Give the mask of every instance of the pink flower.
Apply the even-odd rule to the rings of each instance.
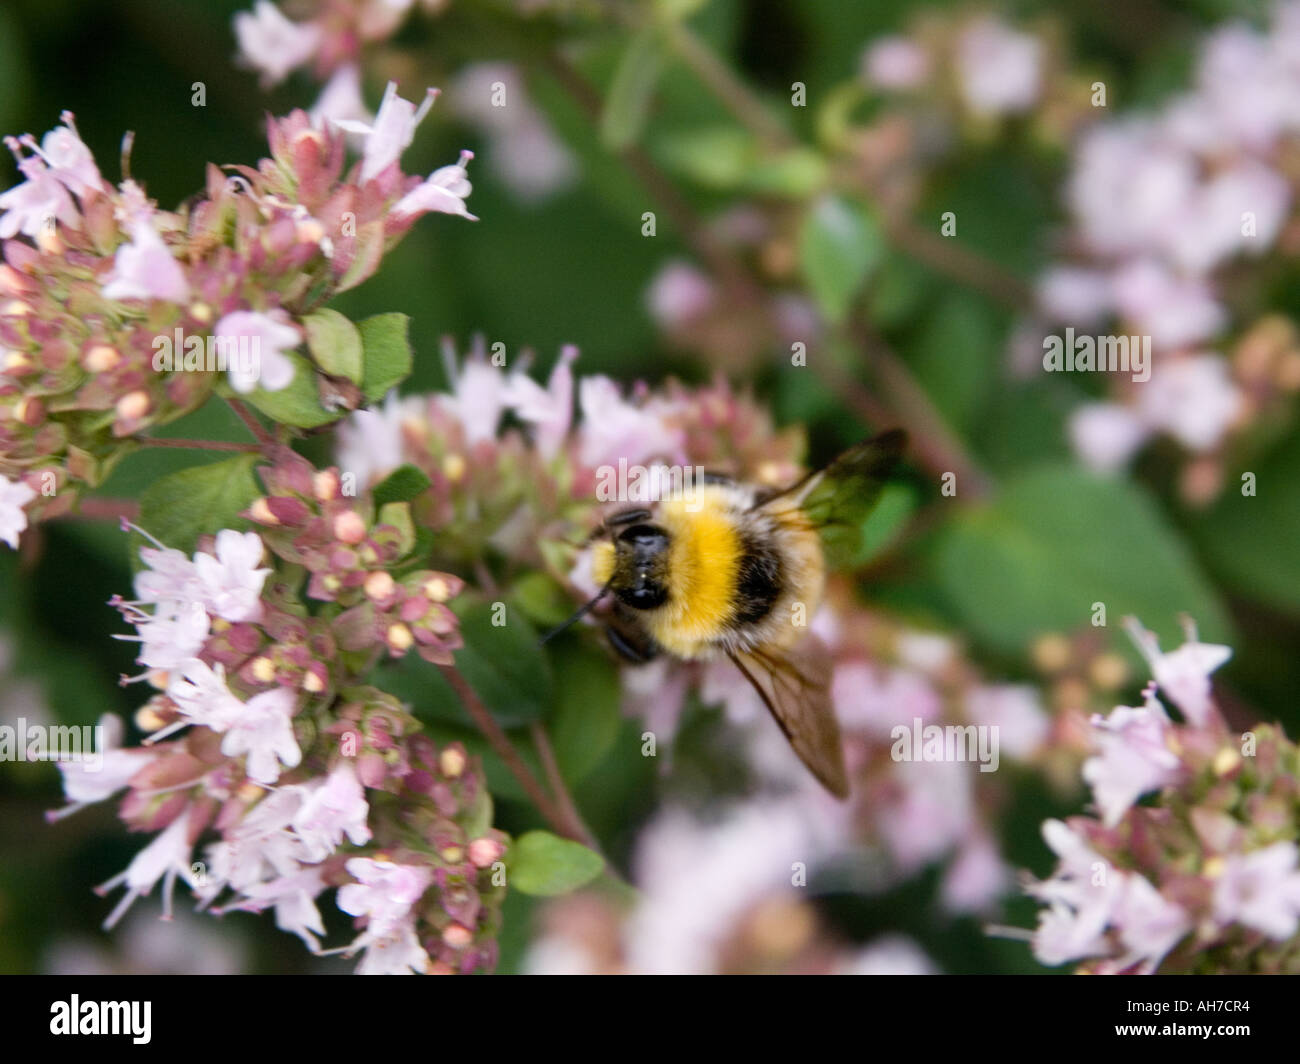
[[[368,125],[374,121],[374,116],[365,106],[361,91],[360,72],[353,62],[340,67],[329,79],[317,100],[308,113],[314,125],[321,129],[328,123],[355,122]]]
[[[249,66],[261,72],[263,86],[271,86],[279,83],[293,70],[309,61],[317,52],[323,37],[322,29],[314,24],[296,23],[285,17],[275,5],[267,0],[256,0],[252,14],[241,12],[234,16],[233,25],[239,48],[240,58]]]
[[[1168,268],[1152,259],[1134,261],[1120,270],[1113,279],[1115,298],[1120,313],[1132,321],[1141,332],[1150,334],[1153,346],[1160,349],[1181,347],[1206,340],[1221,329],[1225,321],[1225,314],[1208,284],[1199,279],[1175,276]]]
[[[260,911],[270,906],[274,907],[277,927],[298,936],[313,953],[319,950],[319,935],[324,935],[324,925],[314,899],[326,888],[319,868],[307,867],[272,880],[252,884],[245,889],[246,903],[237,907]]]
[[[1184,908],[1166,899],[1144,876],[1137,873],[1124,873],[1122,888],[1111,915],[1125,953],[1118,963],[1120,968],[1127,969],[1136,965],[1140,974],[1148,974],[1156,969],[1170,950],[1191,930],[1192,922]]]
[[[923,676],[913,670],[875,666],[863,662],[851,661],[836,666],[832,680],[832,700],[837,716],[846,728],[862,731],[879,739],[887,739],[894,727],[901,724],[911,728],[913,720],[918,717],[925,723],[937,720],[942,710],[942,703],[932,684]]]
[[[59,761],[57,766],[63,777],[64,793],[70,803],[62,809],[46,815],[48,820],[60,819],[90,804],[104,800],[125,787],[132,777],[158,755],[153,751],[141,748],[121,749],[121,741],[124,729],[120,716],[105,714],[98,721],[103,739],[99,763],[87,761]]]
[[[146,547],[140,549],[140,556],[147,568],[139,570],[134,579],[134,587],[140,603],[188,602],[199,600],[202,596],[195,564],[189,557],[179,550],[161,547],[154,548]]]
[[[1295,842],[1284,841],[1241,855],[1231,855],[1226,859],[1225,868],[1215,887],[1214,902],[1215,918],[1222,923],[1238,922],[1259,931],[1276,940],[1285,940],[1295,935],[1300,925],[1300,873],[1296,869],[1298,851]]]
[[[194,555],[195,574],[204,603],[212,614],[232,622],[259,620],[262,614],[261,591],[270,568],[258,568],[264,550],[261,538],[254,532],[241,533],[226,528],[216,535],[215,556],[200,552]]]
[[[1166,743],[1169,720],[1159,702],[1149,692],[1145,705],[1139,708],[1119,706],[1106,718],[1096,714],[1092,719],[1095,741],[1100,753],[1084,762],[1082,774],[1092,789],[1106,826],[1114,827],[1140,796],[1173,783],[1179,775],[1180,761]]]
[[[634,405],[623,400],[617,383],[602,375],[583,377],[579,385],[579,403],[582,413],[580,459],[586,467],[595,468],[603,464],[616,464],[621,457],[629,463],[639,463],[658,458],[671,462],[682,459],[683,433],[668,421],[669,408],[659,404]]]
[[[216,324],[214,331],[218,341],[230,344],[229,350],[236,350],[240,337],[247,337],[253,354],[251,371],[242,359],[232,359],[228,373],[231,385],[236,391],[246,394],[259,385],[269,391],[278,391],[288,386],[294,375],[294,363],[283,353],[297,347],[301,341],[299,330],[290,323],[286,311],[275,309],[268,313],[244,310],[226,314]]]
[[[1147,425],[1166,432],[1194,452],[1208,451],[1217,446],[1240,412],[1244,397],[1233,382],[1228,363],[1214,354],[1202,354],[1164,362],[1140,391],[1137,413]]]
[[[468,179],[466,166],[473,157],[473,151],[462,151],[458,163],[442,167],[435,171],[421,184],[402,197],[393,208],[393,213],[397,215],[417,214],[431,211],[459,215],[470,220],[478,220],[476,216],[469,213],[464,202],[473,189]]]
[[[360,975],[395,975],[424,974],[429,963],[428,955],[420,945],[414,929],[414,921],[408,917],[386,937],[373,939],[367,931],[357,942],[364,942],[365,951],[356,971]],[[352,948],[362,948],[355,943]]]
[[[398,468],[404,461],[404,426],[419,426],[426,413],[426,400],[413,397],[402,399],[394,390],[388,394],[382,407],[357,410],[338,427],[337,458],[340,469],[354,475],[359,486],[365,486]]]
[[[7,543],[12,549],[17,549],[20,535],[28,526],[27,516],[24,507],[36,497],[36,492],[22,480],[11,481],[0,475],[0,539]]]
[[[1210,675],[1231,657],[1231,647],[1199,643],[1194,622],[1189,618],[1182,618],[1186,642],[1174,652],[1162,653],[1155,635],[1144,629],[1135,618],[1126,618],[1124,624],[1139,650],[1150,664],[1155,681],[1166,695],[1194,725],[1205,726],[1213,710]]]
[[[1151,430],[1130,407],[1110,402],[1083,403],[1070,414],[1068,430],[1073,447],[1085,464],[1097,472],[1111,472],[1123,468],[1149,437]]]
[[[1025,111],[1034,106],[1040,91],[1042,48],[1036,37],[1015,31],[992,18],[980,18],[969,25],[959,39],[957,61],[959,83],[968,106],[978,114],[993,115]]]
[[[1083,325],[1090,325],[1102,319],[1113,307],[1112,282],[1108,274],[1100,270],[1062,266],[1046,270],[1037,286],[1038,301],[1043,310],[1055,320]]]
[[[681,261],[668,262],[656,275],[645,296],[651,316],[660,327],[669,329],[679,327],[703,315],[715,304],[717,296],[715,286],[709,277],[691,264]]]
[[[195,882],[190,865],[192,842],[189,837],[189,817],[185,811],[178,817],[132,860],[125,871],[107,881],[95,890],[102,896],[122,883],[126,884],[127,892],[105,921],[104,928],[111,929],[137,898],[148,894],[159,880],[163,880],[163,904],[164,918],[171,919],[171,896],[175,881],[179,877],[192,886]]]
[[[219,663],[214,667],[193,656],[187,661],[183,662],[168,688],[168,694],[175,702],[186,723],[204,726],[218,732],[225,732],[242,711],[243,706],[226,685],[224,666]]]
[[[221,747],[222,753],[234,757],[246,755],[246,772],[253,781],[269,785],[278,780],[281,764],[290,769],[301,763],[301,753],[293,732],[292,719],[296,698],[294,692],[287,688],[277,688],[256,695],[243,705],[239,713],[230,723]]]
[[[46,133],[38,149],[32,141],[27,143],[49,166],[51,174],[60,181],[72,192],[81,197],[90,191],[99,189],[104,183],[90,150],[81,139],[76,129],[72,113],[65,110],[60,116],[63,124]]]
[[[400,931],[403,922],[431,884],[433,875],[428,868],[356,856],[347,861],[345,870],[358,881],[341,887],[338,892],[338,907],[350,915],[367,918],[367,935],[382,939]]]
[[[920,87],[930,74],[930,60],[925,50],[913,41],[903,36],[891,35],[874,40],[863,55],[861,63],[861,76],[866,83],[884,90],[903,91]]]
[[[115,636],[119,639],[140,642],[142,649],[136,660],[150,669],[172,671],[183,665],[198,653],[209,634],[210,619],[200,602],[169,602],[159,604],[153,615],[143,614],[136,621],[137,637]]]
[[[494,439],[500,419],[507,406],[508,381],[502,371],[479,352],[467,358],[460,367],[456,368],[452,359],[448,358],[448,370],[452,380],[451,394],[437,396],[436,401],[462,424],[469,445]]]
[[[353,765],[346,760],[339,763],[324,781],[310,792],[292,820],[293,829],[306,848],[308,861],[320,861],[336,850],[345,834],[354,845],[364,845],[372,836],[367,822],[369,808]]]
[[[1040,962],[1052,967],[1073,960],[1109,953],[1109,945],[1104,935],[1119,897],[1122,875],[1091,849],[1079,835],[1059,820],[1047,820],[1042,827],[1044,839],[1061,860],[1052,877],[1029,888],[1029,892],[1049,904],[1049,908],[1039,914],[1039,926],[1033,937],[1033,952]]]
[[[574,392],[572,365],[578,355],[577,347],[567,346],[562,349],[544,389],[522,371],[512,372],[506,384],[504,402],[522,421],[533,426],[533,436],[539,451],[544,459],[549,460],[558,454],[566,439],[572,419]]]
[[[397,162],[403,152],[412,142],[416,128],[430,110],[437,95],[437,89],[428,89],[424,100],[419,107],[397,95],[397,83],[389,81],[379,111],[373,123],[369,124],[354,120],[334,120],[337,127],[364,137],[363,160],[360,180],[363,184],[375,177],[389,166]]]
[[[155,299],[178,303],[186,302],[190,296],[190,288],[180,265],[172,255],[147,217],[139,217],[133,222],[131,242],[122,245],[117,250],[112,271],[105,280],[102,293],[107,300],[146,300]]]
[[[965,841],[944,874],[942,889],[943,906],[947,911],[955,913],[978,913],[986,911],[1006,890],[1011,882],[1010,870],[1002,859],[994,842],[986,833],[979,831]]]
[[[967,692],[965,706],[970,719],[977,725],[996,729],[1001,750],[1013,758],[1025,759],[1037,750],[1046,738],[1050,729],[1049,719],[1042,705],[1038,689],[1030,685],[1001,684],[976,686]]]

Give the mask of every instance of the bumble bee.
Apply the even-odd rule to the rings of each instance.
[[[843,799],[850,792],[838,727],[830,701],[830,654],[806,627],[822,598],[828,552],[852,550],[860,538],[861,523],[876,503],[884,481],[903,451],[906,434],[896,429],[849,449],[825,468],[787,488],[775,491],[708,474],[688,491],[669,493],[651,506],[608,515],[593,535],[592,571],[601,589],[568,623],[573,623],[609,595],[612,605],[604,618],[610,643],[628,660],[644,662],[661,652],[689,662],[727,656],[756,689],[802,762],[830,792]]]

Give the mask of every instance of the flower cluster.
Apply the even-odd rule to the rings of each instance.
[[[238,393],[284,389],[298,373],[317,373],[323,390],[333,381],[322,368],[289,354],[305,340],[303,316],[331,296],[363,282],[420,215],[433,211],[469,216],[463,200],[470,190],[462,160],[423,179],[403,175],[397,162],[434,95],[418,109],[390,87],[373,125],[357,126],[364,141],[361,161],[345,171],[344,132],[316,125],[304,111],[269,121],[270,157],[228,175],[209,165],[204,193],[179,211],[160,210],[131,178],[114,187],[103,179],[70,114],[38,143],[33,137],[7,138],[24,180],[0,196],[0,460],[0,534],[12,547],[30,515],[53,516],[73,507],[79,485],[95,486],[141,434],[198,407],[225,383]]]
[[[1131,620],[1128,626],[1154,674],[1140,707],[1121,706],[1092,720],[1093,755],[1082,768],[1092,790],[1098,815],[1045,823],[1042,833],[1059,861],[1051,877],[1027,889],[1046,906],[1033,939],[1035,956],[1049,966],[1078,961],[1089,972],[1294,972],[1300,969],[1300,853],[1294,840],[1300,800],[1296,779],[1300,753],[1278,728],[1263,724],[1241,735],[1230,731],[1214,701],[1210,676],[1231,654],[1227,647],[1201,643],[1189,622],[1186,642],[1175,651],[1161,652],[1154,636]],[[1182,721],[1172,720],[1156,690],[1179,710]],[[1154,794],[1155,801],[1139,804],[1141,797]]]
[[[446,663],[460,642],[456,616],[445,605],[463,586],[455,576],[430,570],[400,571],[414,541],[384,517],[411,528],[406,503],[388,503],[376,517],[370,496],[345,497],[337,470],[316,470],[288,451],[262,473],[269,490],[248,513],[266,532],[225,530],[201,540],[193,556],[158,544],[142,548],[133,601],[113,600],[135,630],[141,675],[156,691],[135,717],[147,737],[142,747],[120,748],[121,721],[106,720],[113,741],[99,772],[75,762],[61,763],[69,804],[58,816],[126,790],[120,816],[134,830],[158,834],[125,871],[100,889],[127,888],[106,924],[110,926],[161,879],[166,913],[177,878],[188,884],[206,908],[275,912],[276,923],[318,952],[324,928],[316,900],[325,889],[339,887],[338,906],[358,919],[358,936],[344,952],[364,952],[360,972],[470,971],[493,966],[506,837],[491,829],[492,805],[478,766],[457,743],[439,748],[419,732],[417,720],[392,696],[362,682],[377,660],[415,648],[426,660]],[[220,836],[199,857],[196,847],[206,831]]]
[[[1252,416],[1277,413],[1300,386],[1300,351],[1288,323],[1268,314],[1258,317],[1258,302],[1237,297],[1258,287],[1263,257],[1293,253],[1296,181],[1291,160],[1300,130],[1300,69],[1294,60],[1300,45],[1300,4],[1278,3],[1265,30],[1235,22],[1215,31],[1199,50],[1192,86],[1151,113],[1101,121],[1087,130],[1076,143],[1066,194],[1073,221],[1067,259],[1048,271],[1039,284],[1041,309],[1051,320],[1087,327],[1117,321],[1117,331],[1149,337],[1154,352],[1151,379],[1137,383],[1119,380],[1113,397],[1077,407],[1069,426],[1075,447],[1084,460],[1098,468],[1121,468],[1152,437],[1168,436],[1194,457],[1185,474],[1184,494],[1195,502],[1217,493],[1223,447]]]

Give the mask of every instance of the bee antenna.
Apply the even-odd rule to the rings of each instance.
[[[553,629],[541,638],[538,645],[544,645],[557,635],[565,631],[577,622],[591,610],[610,589],[614,579],[612,575],[609,581],[588,601],[582,606],[569,618],[557,627]]]

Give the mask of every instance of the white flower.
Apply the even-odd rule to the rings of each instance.
[[[215,542],[215,556],[200,552],[194,555],[195,572],[205,604],[210,612],[229,622],[257,621],[262,614],[261,591],[270,569],[257,567],[263,556],[263,542],[256,532],[241,533],[226,528],[217,534]]]
[[[1081,404],[1072,411],[1069,418],[1068,431],[1074,450],[1089,467],[1098,472],[1112,472],[1125,466],[1150,435],[1150,429],[1134,411],[1126,406],[1111,402],[1092,402]]]
[[[894,976],[939,974],[935,964],[913,940],[902,935],[888,934],[875,939],[871,943],[836,966],[836,974]]]
[[[148,218],[143,216],[133,223],[130,242],[122,245],[116,251],[113,269],[105,280],[102,293],[106,299],[119,300],[161,300],[181,304],[190,298],[190,288],[183,270],[171,253]]]
[[[0,195],[0,238],[7,239],[19,233],[34,239],[55,220],[69,226],[78,220],[78,214],[66,187],[39,158],[27,158],[20,162],[19,167],[26,180]]]
[[[230,723],[221,746],[222,753],[233,757],[247,754],[246,771],[252,781],[269,785],[278,780],[281,764],[290,769],[301,763],[301,753],[293,733],[292,718],[296,700],[294,692],[286,688],[277,688],[253,696]]]
[[[1217,445],[1239,414],[1244,398],[1233,382],[1227,361],[1211,353],[1164,362],[1140,390],[1138,414],[1148,426],[1167,432],[1191,450],[1199,452],[1211,450]]]
[[[1013,758],[1025,758],[1037,750],[1048,735],[1050,724],[1037,688],[1031,685],[1000,684],[975,686],[966,694],[965,707],[972,723],[996,729],[1000,750]]]
[[[360,975],[404,975],[424,973],[429,962],[428,955],[420,945],[415,933],[413,920],[408,918],[389,935],[383,938],[373,938],[367,933],[357,940],[364,943],[363,947],[356,944],[351,948],[364,948],[363,957],[356,971]]]
[[[358,881],[341,887],[338,892],[338,907],[347,914],[367,917],[367,934],[381,939],[399,931],[402,923],[432,882],[432,872],[427,868],[355,856],[347,861],[345,870]]]
[[[1123,874],[1109,865],[1063,822],[1050,819],[1043,824],[1042,833],[1047,843],[1060,859],[1060,864],[1051,878],[1028,888],[1030,893],[1048,903],[1049,908],[1039,914],[1039,926],[1033,937],[1033,952],[1042,964],[1054,966],[1082,958],[1109,953],[1109,947],[1104,934],[1119,898]]]
[[[579,384],[579,404],[582,414],[580,458],[584,465],[594,468],[604,464],[616,464],[621,457],[631,465],[653,459],[661,459],[670,463],[680,462],[684,436],[679,427],[668,423],[672,410],[667,404],[648,403],[640,406],[624,401],[616,383],[603,375],[585,376]]]
[[[397,95],[397,83],[389,81],[378,113],[373,123],[345,119],[333,121],[337,127],[364,137],[363,159],[360,180],[363,184],[375,177],[397,161],[413,139],[416,128],[430,110],[438,91],[430,88],[419,107]]]
[[[140,556],[147,568],[139,570],[134,579],[134,588],[140,603],[195,602],[201,600],[201,590],[195,565],[187,555],[177,549],[145,547],[140,549]]]
[[[322,872],[318,868],[308,867],[276,879],[251,885],[246,892],[247,903],[239,907],[260,910],[274,905],[277,927],[298,936],[311,951],[319,951],[318,935],[324,935],[324,925],[314,900],[325,887]]]
[[[269,313],[244,310],[226,314],[215,324],[214,333],[219,344],[225,342],[232,351],[239,347],[240,337],[246,337],[252,352],[251,367],[242,359],[231,358],[229,372],[230,385],[239,393],[249,393],[259,384],[268,391],[278,391],[288,386],[294,375],[294,363],[283,353],[297,347],[301,341],[298,329],[289,323],[288,314],[277,308]]]
[[[113,714],[104,714],[98,722],[103,738],[98,762],[86,760],[76,761],[58,761],[57,766],[62,775],[64,792],[69,804],[62,809],[47,814],[47,820],[60,819],[90,804],[104,800],[126,786],[132,777],[157,756],[155,752],[141,748],[121,749],[121,741],[124,729],[121,718]]]
[[[252,13],[241,12],[234,15],[233,26],[239,48],[240,58],[248,65],[261,72],[263,85],[268,86],[278,84],[294,69],[309,61],[317,52],[323,37],[320,27],[313,24],[295,23],[284,16],[276,5],[266,0],[257,0]]]
[[[304,845],[308,861],[320,861],[336,850],[345,834],[354,845],[362,845],[372,837],[367,821],[369,809],[364,792],[351,762],[345,760],[340,762],[324,781],[308,793],[301,807],[293,817],[292,828]]]
[[[1167,899],[1141,874],[1125,873],[1122,888],[1113,911],[1113,921],[1126,952],[1119,962],[1119,967],[1126,969],[1138,964],[1140,973],[1150,973],[1156,969],[1169,951],[1191,930],[1192,922],[1185,910]]]
[[[38,149],[29,142],[29,146],[33,148],[50,168],[51,173],[73,193],[82,196],[88,191],[98,188],[104,183],[90,150],[81,139],[76,129],[71,111],[63,111],[60,117],[63,123],[45,134]]]
[[[403,433],[409,425],[411,431],[418,431],[426,414],[426,400],[414,397],[403,399],[394,390],[388,394],[382,407],[357,410],[338,426],[337,461],[340,469],[353,474],[359,486],[364,487],[398,468],[404,461]]]
[[[977,113],[992,115],[1025,111],[1035,104],[1040,90],[1042,48],[1036,37],[1013,30],[993,18],[980,18],[970,24],[962,34],[958,44],[957,64],[960,86],[968,106]]]
[[[105,929],[111,929],[137,898],[149,894],[159,879],[163,880],[163,903],[164,917],[169,919],[171,915],[171,895],[175,881],[179,877],[192,886],[195,882],[191,870],[190,862],[192,843],[189,838],[189,810],[186,809],[144,849],[137,854],[125,871],[107,881],[95,890],[102,895],[124,882],[128,891],[103,924]]]
[[[562,350],[544,389],[521,369],[512,373],[506,383],[504,402],[521,420],[533,426],[535,442],[543,458],[548,460],[558,454],[567,435],[572,419],[574,391],[572,365],[578,354],[576,347],[566,346]]]
[[[898,91],[919,88],[930,74],[930,60],[925,50],[915,42],[903,36],[891,35],[874,40],[864,53],[861,61],[860,72],[863,80],[869,84],[882,89]]]
[[[342,66],[332,75],[317,100],[308,113],[314,125],[320,128],[328,123],[351,122],[366,124],[373,122],[374,116],[366,107],[362,96],[359,69],[353,62]]]
[[[421,184],[403,196],[392,209],[395,215],[417,214],[431,211],[459,215],[470,220],[478,220],[476,216],[468,212],[464,200],[473,190],[467,174],[466,165],[473,157],[473,151],[462,151],[458,163],[438,168]]]
[[[141,651],[136,660],[150,669],[170,671],[180,668],[197,655],[209,635],[210,620],[201,603],[168,601],[159,603],[153,615],[142,614],[136,621],[137,635],[133,637],[119,635],[114,638],[141,642]]]
[[[195,656],[182,663],[168,687],[168,693],[188,723],[207,727],[218,732],[224,732],[241,713],[243,705],[226,685],[224,666],[219,663],[213,668]]]
[[[1178,777],[1180,761],[1165,743],[1169,721],[1159,702],[1148,694],[1145,706],[1136,708],[1118,705],[1107,718],[1096,714],[1092,719],[1095,743],[1100,753],[1084,762],[1082,775],[1092,788],[1096,802],[1108,827],[1114,827],[1140,796],[1173,783]]]
[[[1124,266],[1113,279],[1115,298],[1120,313],[1134,322],[1141,333],[1150,333],[1152,345],[1158,349],[1177,348],[1204,341],[1219,331],[1227,318],[1207,282],[1197,278],[1176,276],[1165,266],[1152,259],[1143,259]]]
[[[447,358],[449,375],[453,378],[451,395],[439,395],[435,399],[441,407],[461,422],[467,442],[471,445],[495,438],[499,421],[507,406],[507,379],[500,369],[487,360],[480,352],[467,358],[459,368],[455,368],[453,359]]]
[[[36,492],[22,480],[11,481],[0,475],[0,538],[12,548],[17,550],[20,535],[28,526],[27,515],[24,508],[36,496]]]
[[[1226,859],[1226,866],[1215,887],[1214,902],[1215,917],[1222,923],[1241,923],[1279,941],[1291,938],[1300,926],[1300,872],[1296,871],[1298,849],[1294,842],[1279,842],[1244,855],[1232,855]]]
[[[1195,623],[1189,618],[1182,619],[1186,642],[1175,651],[1161,653],[1156,635],[1144,629],[1135,618],[1125,618],[1124,625],[1140,651],[1149,663],[1156,683],[1194,725],[1201,726],[1207,723],[1212,708],[1210,675],[1231,657],[1231,647],[1199,643]]]
[[[255,887],[272,879],[282,879],[297,873],[305,853],[302,844],[289,829],[292,818],[301,807],[306,787],[282,787],[271,792],[254,806],[223,840],[208,847],[208,881],[202,892],[209,901],[227,887],[246,896],[251,895]]]

